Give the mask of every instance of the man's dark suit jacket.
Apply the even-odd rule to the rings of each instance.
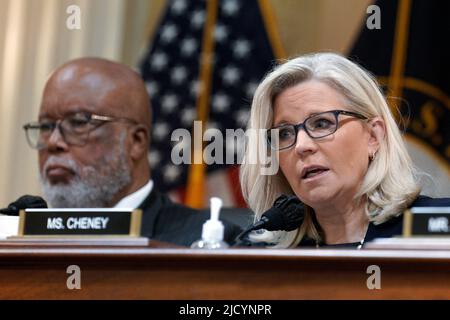
[[[138,208],[143,210],[141,231],[141,235],[148,238],[161,241],[183,246],[189,246],[201,237],[203,223],[210,218],[209,212],[205,211],[201,211],[177,204],[173,202],[165,195],[153,189],[149,195]],[[240,227],[219,217],[224,224],[225,228],[224,240],[232,246],[237,235],[242,231]]]

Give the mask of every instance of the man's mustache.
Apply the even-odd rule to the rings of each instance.
[[[48,168],[58,166],[66,168],[72,171],[76,174],[78,175],[80,171],[79,167],[73,159],[62,158],[60,157],[54,156],[50,156],[46,161],[44,165],[42,174],[46,179]]]

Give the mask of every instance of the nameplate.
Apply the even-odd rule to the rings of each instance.
[[[403,231],[403,237],[420,236],[450,236],[450,207],[414,207],[404,212]]]
[[[113,208],[109,209],[105,208],[101,209],[93,208],[91,209],[26,209],[20,211],[19,226],[18,236],[124,236],[139,237],[141,227],[142,211],[138,209],[119,209]]]

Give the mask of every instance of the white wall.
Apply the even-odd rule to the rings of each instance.
[[[124,23],[126,0],[0,0],[0,200],[1,208],[22,194],[39,194],[38,180],[37,153],[28,147],[22,127],[24,123],[36,120],[40,101],[40,96],[47,77],[53,69],[69,59],[88,55],[120,60],[122,53],[122,46],[124,34]],[[70,16],[66,12],[68,5],[78,5],[81,10],[81,30],[69,30],[66,26],[66,19]]]

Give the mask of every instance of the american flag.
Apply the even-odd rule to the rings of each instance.
[[[205,85],[199,78],[200,64],[207,18],[207,7],[210,1],[173,0],[168,2],[163,18],[145,56],[140,65],[140,71],[146,83],[151,101],[153,113],[152,135],[149,158],[152,169],[152,177],[158,189],[164,192],[180,191],[186,186],[189,168],[189,164],[175,165],[171,159],[172,147],[179,142],[171,142],[171,135],[174,130],[180,128],[192,130],[194,121],[199,117],[196,106],[200,88]],[[259,82],[274,64],[275,58],[268,31],[267,18],[267,1],[247,0],[216,0],[217,7],[212,36],[214,46],[208,108],[208,119],[205,128],[217,128],[225,135],[225,129],[245,128],[248,120],[252,96]],[[237,178],[237,165],[214,164],[207,166],[208,192],[222,197],[227,205],[243,205]],[[224,155],[227,146],[224,142]]]

